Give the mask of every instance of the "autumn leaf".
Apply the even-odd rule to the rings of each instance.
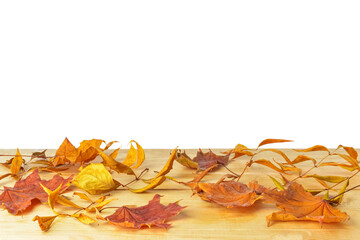
[[[120,184],[114,180],[108,170],[104,166],[104,165],[100,163],[96,164],[97,163],[92,163],[84,168],[76,177],[72,182],[75,185],[91,194],[98,194],[110,191],[117,188]]]
[[[101,150],[99,149],[97,149],[97,150],[99,154],[102,158],[103,160],[103,164],[107,166],[113,170],[119,173],[124,173],[130,175],[135,175],[134,171],[128,166],[124,164],[117,161],[109,155],[108,155]]]
[[[21,168],[22,168],[23,160],[21,155],[19,151],[19,150],[18,148],[15,156],[12,160],[10,167],[10,170],[13,175],[14,173],[14,175],[19,173]]]
[[[143,162],[145,159],[145,153],[143,149],[140,144],[133,140],[131,140],[130,143],[131,146],[125,159],[122,163],[126,165],[135,169],[139,167]],[[137,149],[134,148],[132,144],[133,143],[135,143],[137,147]]]
[[[208,168],[217,164],[225,165],[228,163],[229,159],[229,154],[222,156],[221,156],[214,154],[210,149],[208,153],[203,153],[201,149],[199,149],[198,153],[197,151],[197,156],[192,160],[198,163],[198,166],[199,170],[204,170]]]
[[[176,216],[184,207],[180,206],[177,202],[171,203],[166,206],[160,203],[160,195],[156,194],[152,200],[146,205],[141,207],[131,208],[123,206],[117,209],[115,213],[104,218],[112,224],[130,228],[138,228],[155,226],[164,228],[168,228],[171,224],[166,223],[166,220],[171,217]]]
[[[41,180],[37,168],[26,178],[15,183],[14,187],[4,187],[4,191],[0,196],[0,203],[2,207],[7,208],[8,212],[15,215],[23,211],[27,208],[32,204],[32,200],[39,199],[43,203],[48,201],[48,194],[44,190],[41,185],[53,191],[61,185],[60,193],[64,192],[68,187],[73,175],[66,179],[63,178],[57,174],[50,180]]]
[[[98,155],[97,147],[98,148],[100,148],[101,144],[105,141],[103,140],[97,139],[94,139],[90,140],[84,140],[81,142],[79,147],[77,148],[78,154],[76,158],[75,162],[79,162],[82,163],[91,161],[97,157]]]
[[[31,220],[34,221],[38,221],[39,227],[40,227],[42,231],[47,231],[49,230],[51,225],[53,222],[58,216],[59,215],[54,215],[56,216],[48,216],[42,217],[36,216]]]
[[[175,160],[182,165],[186,167],[194,169],[198,169],[198,163],[194,161],[184,152],[179,154],[178,154]]]
[[[72,214],[71,217],[73,217],[77,219],[81,222],[88,225],[93,223],[97,222],[96,220],[85,214],[81,213],[76,213],[78,214]]]
[[[55,157],[51,160],[54,166],[60,165],[61,164],[74,163],[76,160],[78,155],[78,151],[76,147],[67,139],[69,138],[65,138],[65,139],[58,149],[55,154]]]
[[[276,143],[292,142],[292,140],[278,139],[266,139],[264,140],[259,144],[257,148],[259,148],[264,145]]]
[[[254,204],[258,199],[263,198],[259,195],[258,195],[254,189],[250,189],[247,185],[236,181],[225,181],[227,182],[222,182],[218,184],[216,183],[208,183],[202,182],[198,183],[199,191],[196,193],[204,200],[209,201],[224,206],[228,208],[237,207],[248,207]],[[258,186],[257,189],[261,189]],[[255,183],[252,184],[255,185]]]
[[[271,221],[292,221],[296,220],[317,221],[321,224],[323,223],[327,223],[344,222],[350,217],[345,213],[333,208],[329,203],[329,201],[325,200],[321,197],[315,196],[308,192],[299,184],[293,181],[288,187],[288,188],[282,191],[268,191],[263,194],[265,199],[269,202],[274,202],[282,211],[273,213],[267,217],[268,227],[271,223]]]
[[[325,151],[329,153],[331,152],[324,146],[320,145],[316,145],[309,148],[305,149],[294,149],[295,151],[300,152],[305,152],[320,151]]]
[[[243,156],[243,155],[252,156],[254,155],[254,153],[250,151],[249,150],[246,146],[241,144],[237,144],[234,149],[229,150],[221,153],[226,154],[230,154],[234,153],[234,155],[232,159],[233,159]]]

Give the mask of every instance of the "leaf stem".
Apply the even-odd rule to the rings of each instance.
[[[344,194],[345,193],[350,191],[356,188],[360,187],[360,185],[357,185],[353,187],[349,189],[348,189],[341,193],[329,199],[328,201],[332,201],[331,200],[336,198]]]

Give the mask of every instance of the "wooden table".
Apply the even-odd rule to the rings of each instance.
[[[103,240],[112,239],[224,239],[277,239],[357,239],[360,235],[360,195],[358,189],[347,193],[339,209],[348,213],[352,219],[344,223],[338,224],[324,224],[321,229],[318,222],[277,222],[268,228],[266,222],[266,216],[278,210],[274,205],[266,204],[260,202],[249,208],[236,208],[228,209],[202,200],[197,196],[193,196],[189,188],[168,180],[156,189],[140,194],[136,194],[125,190],[112,192],[112,197],[119,199],[112,202],[108,206],[137,205],[146,205],[156,192],[162,195],[161,202],[166,204],[180,200],[180,205],[189,206],[178,215],[167,221],[173,225],[168,230],[156,228],[138,230],[134,229],[128,229],[101,222],[99,224],[85,225],[72,218],[59,218],[55,220],[51,229],[47,232],[42,232],[36,223],[32,219],[35,215],[44,216],[54,215],[46,204],[38,204],[22,216],[14,216],[5,211],[0,212],[0,239],[62,239],[99,239]],[[267,187],[274,187],[268,175],[278,177],[277,173],[268,168],[258,165],[253,165],[241,179],[246,183],[253,179]],[[147,167],[153,170],[160,170],[169,157],[170,150],[146,150],[146,160],[137,172]],[[174,168],[169,175],[184,181],[190,180],[194,177],[195,171],[184,167],[175,162]],[[204,181],[215,182],[228,171],[223,167],[205,177]],[[241,158],[230,163],[227,167],[239,173],[243,168],[247,158]],[[349,172],[332,167],[325,167],[326,175],[338,174],[348,176]],[[1,186],[13,186],[14,180],[9,177],[0,181]],[[114,174],[115,179],[126,184],[128,176]],[[268,159],[277,158],[276,154],[267,152],[260,156]],[[318,183],[307,183],[307,188],[322,188]],[[0,154],[15,154],[16,150],[0,150]],[[72,186],[65,195],[72,198],[72,191],[80,191]],[[117,159],[122,159],[126,156],[127,150],[121,150]],[[352,179],[350,187],[359,183],[359,175]],[[292,159],[297,153],[292,150],[285,150]],[[189,156],[194,156],[197,150],[185,150]],[[8,169],[1,165],[0,174],[8,173]],[[109,209],[104,211],[103,216],[109,215],[115,210]],[[23,154],[31,154],[34,150],[19,150]],[[53,175],[46,173],[41,173],[42,178],[49,178]],[[314,157],[321,157],[322,152],[315,152]],[[48,150],[47,155],[53,155],[55,150]],[[11,157],[1,157],[0,161],[3,162]],[[86,205],[76,197],[75,202]],[[139,182],[132,186],[141,186],[144,184]],[[155,173],[149,172],[147,176],[151,177]],[[223,150],[217,149],[214,153],[219,153]],[[302,165],[306,169],[307,163]],[[71,173],[64,173],[65,177]],[[60,212],[62,208],[56,207]]]

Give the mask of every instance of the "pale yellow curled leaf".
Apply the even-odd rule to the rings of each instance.
[[[39,226],[41,229],[41,230],[45,232],[49,230],[51,225],[53,222],[59,215],[54,215],[56,216],[46,216],[44,217],[36,216],[31,220],[34,221],[38,221]]]
[[[104,200],[100,202],[93,206],[89,207],[85,209],[88,212],[96,212],[96,210],[101,210],[104,206],[113,201],[117,199],[106,199],[108,200]]]
[[[315,174],[311,175],[305,175],[304,178],[313,178],[328,182],[334,183],[338,183],[346,180],[347,179],[346,177],[336,176],[322,176]]]
[[[270,178],[278,189],[280,190],[284,190],[284,189],[283,185],[274,178],[270,176],[269,175]]]
[[[74,192],[73,195],[79,196],[81,199],[86,200],[90,202],[94,202],[84,193],[78,192]]]
[[[341,189],[338,193],[338,196],[330,201],[335,202],[339,204],[342,202],[344,195],[345,192],[347,187],[349,186],[349,179],[347,179],[347,180]]]
[[[164,176],[160,176],[156,178],[151,181],[151,183],[142,188],[138,189],[135,189],[129,188],[129,190],[135,193],[141,193],[154,188],[158,186],[163,183],[166,179],[166,177]]]
[[[104,161],[102,162],[113,170],[119,173],[124,173],[130,175],[135,175],[134,171],[128,166],[122,163],[118,162],[110,156],[104,153],[102,150],[98,149],[97,150],[99,154],[102,158]]]
[[[56,200],[56,202],[60,204],[65,206],[72,207],[79,209],[83,209],[84,208],[76,204],[70,200],[65,197],[61,195],[60,194]]]
[[[133,145],[131,143],[130,148],[125,159],[122,163],[130,167],[134,164],[135,164],[137,157],[137,152]]]
[[[54,210],[54,207],[60,193],[62,186],[62,184],[60,184],[58,188],[57,188],[53,191],[47,188],[40,183],[40,184],[43,189],[48,195],[48,203],[50,207],[55,214],[59,214]]]
[[[18,148],[15,156],[12,160],[10,167],[10,170],[12,174],[18,174],[22,166],[23,160],[23,159],[19,151],[19,150]]]
[[[168,160],[165,165],[153,179],[152,177],[152,181],[156,180],[157,179],[161,176],[165,176],[168,172],[169,173],[172,168],[175,158],[176,160],[177,150],[177,146],[172,152]]]
[[[109,171],[105,168],[103,164],[99,163],[92,163],[83,169],[72,182],[75,185],[91,194],[99,194],[110,191],[117,188],[118,186],[113,179]]]
[[[89,224],[87,225],[97,222],[96,220],[82,213],[79,214],[72,214],[71,217],[73,217],[77,219],[81,222],[85,224]]]

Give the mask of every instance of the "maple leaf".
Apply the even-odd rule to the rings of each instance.
[[[99,163],[93,163],[81,170],[81,171],[72,182],[72,183],[91,194],[98,194],[110,191],[117,188],[119,185],[119,183],[113,179],[109,171],[105,168],[103,164]]]
[[[146,227],[156,226],[164,228],[168,228],[171,224],[164,223],[167,219],[178,214],[184,207],[179,205],[178,202],[171,203],[166,206],[160,203],[160,195],[156,194],[150,202],[147,205],[135,208],[131,208],[124,206],[117,209],[114,214],[110,215],[105,218],[109,223],[126,227],[131,228],[137,228]]]
[[[0,196],[0,203],[2,207],[7,208],[8,212],[15,215],[29,207],[34,199],[39,199],[43,203],[48,201],[48,194],[44,191],[43,186],[52,191],[56,190],[61,184],[62,186],[59,191],[61,193],[65,191],[68,187],[73,175],[66,179],[57,174],[50,180],[41,180],[37,168],[29,176],[22,180],[16,182],[14,187],[4,187],[4,191]]]
[[[220,164],[225,165],[228,163],[229,159],[229,154],[222,156],[221,156],[214,154],[210,149],[208,153],[203,153],[201,149],[198,150],[197,155],[193,160],[198,163],[198,167],[200,170],[204,170],[208,168],[217,164]]]
[[[261,194],[265,188],[255,182],[249,183],[249,187],[245,184],[235,181],[225,181],[227,182],[215,183],[208,183],[202,182],[198,184],[197,194],[204,200],[212,202],[224,206],[228,208],[237,207],[247,207],[252,205],[258,200],[262,198]]]
[[[310,193],[305,190],[301,185],[293,181],[288,187],[288,188],[282,191],[267,191],[263,193],[265,200],[269,202],[275,202],[277,206],[282,210],[278,212],[273,213],[267,217],[268,227],[271,223],[271,221],[292,221],[297,220],[318,221],[320,224],[325,223],[331,223],[342,222],[346,221],[349,217],[346,213],[339,210],[333,208],[330,204],[328,200],[324,200],[323,198],[318,196],[314,196]]]
[[[63,142],[58,149],[55,154],[55,156],[52,160],[53,165],[56,166],[62,164],[66,164],[72,162],[72,163],[75,162],[77,157],[79,153],[77,149],[68,139],[69,138],[65,138]]]

